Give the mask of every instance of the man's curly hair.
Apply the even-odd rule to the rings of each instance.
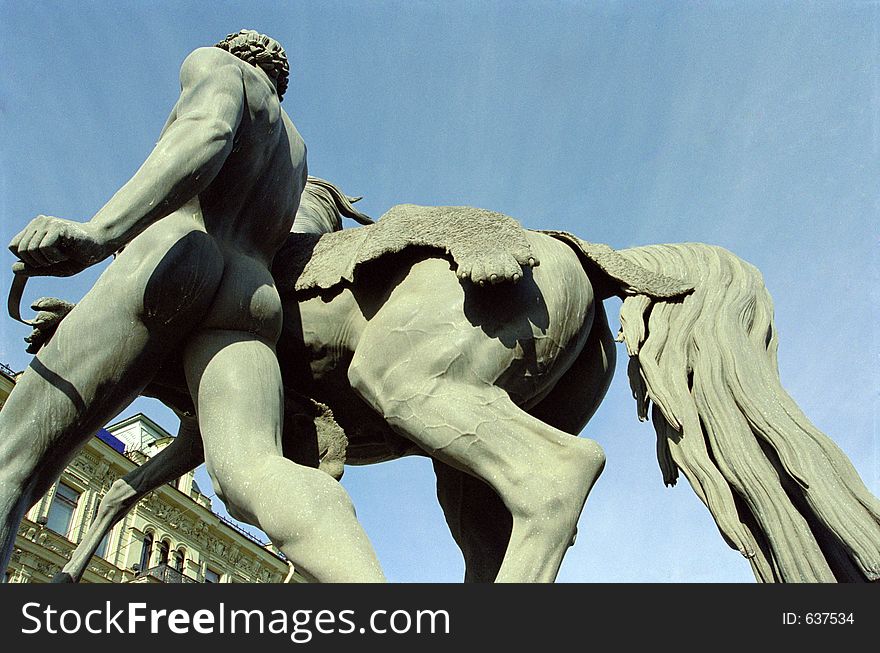
[[[282,100],[288,86],[289,66],[285,51],[275,39],[252,30],[244,29],[237,33],[230,34],[222,41],[216,44],[217,47],[227,51],[248,63],[262,69],[275,81],[279,100]]]

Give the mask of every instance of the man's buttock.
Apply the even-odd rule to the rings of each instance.
[[[280,335],[282,323],[281,301],[270,273],[262,263],[251,257],[241,254],[236,255],[227,255],[223,275],[210,308],[200,326],[207,329],[217,329],[241,331],[247,332],[275,343]]]
[[[126,310],[126,300],[131,300],[130,308],[148,328],[198,330],[202,328],[222,329],[248,332],[275,343],[280,333],[282,321],[281,303],[272,278],[265,265],[256,258],[222,248],[215,237],[205,232],[204,227],[182,212],[178,212],[152,225],[130,243],[105,272],[91,292],[105,296],[120,311]]]
[[[220,285],[224,270],[224,257],[214,238],[191,225],[172,223],[164,225],[153,225],[132,241],[106,269],[88,295],[121,314],[130,312],[132,319],[138,319],[151,329],[178,331],[182,328],[187,329],[204,315]]]

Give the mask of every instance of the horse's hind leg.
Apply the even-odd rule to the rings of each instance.
[[[477,478],[434,460],[438,498],[453,536],[462,552],[466,565],[465,582],[491,582],[495,580],[502,563],[511,534],[511,515],[492,488]],[[577,435],[595,412],[604,397],[612,377],[616,353],[601,303],[597,303],[596,317],[588,340],[578,357],[548,395],[528,412],[542,421],[564,432]]]
[[[172,443],[158,454],[123,477],[115,481],[100,502],[96,517],[85,535],[76,548],[67,564],[52,578],[54,583],[78,582],[101,541],[116,522],[120,519],[143,497],[163,484],[175,480],[204,461],[204,455],[197,421],[193,418],[181,418],[180,430]]]
[[[497,576],[497,581],[526,582],[554,580],[588,494],[604,465],[604,454],[597,443],[567,434],[527,414],[513,403],[505,391],[486,380],[485,361],[495,370],[509,353],[494,340],[481,336],[454,307],[440,318],[424,302],[439,304],[439,294],[410,293],[398,299],[390,298],[365,329],[349,369],[349,381],[364,400],[385,417],[390,427],[442,462],[485,481],[496,492],[512,515],[511,538]]]
[[[496,580],[511,582],[553,582],[573,536],[577,522],[588,494],[604,465],[604,455],[599,445],[590,440],[574,438],[543,423],[519,409],[503,391],[493,386],[475,386],[453,381],[437,380],[419,383],[423,379],[399,378],[370,379],[368,371],[352,363],[353,381],[362,396],[384,415],[392,428],[415,442],[433,457],[483,480],[496,491],[513,517],[510,541]]]
[[[477,478],[434,459],[434,468],[437,481],[437,496],[454,539],[461,550],[465,563],[465,582],[494,582],[502,565],[511,534],[512,518],[505,505],[491,487]]]
[[[525,281],[508,292],[503,307],[476,293],[468,296],[443,260],[430,259],[415,264],[373,315],[360,336],[348,373],[353,389],[401,435],[409,439],[434,458],[484,481],[497,493],[512,516],[511,538],[496,580],[518,582],[554,580],[588,494],[605,462],[600,445],[565,433],[524,412],[495,381],[519,367],[527,370],[511,340],[541,345],[552,356],[549,342],[572,343],[584,336],[578,329],[589,325],[592,292],[583,276],[566,276],[566,291],[543,291]],[[577,320],[562,317],[566,307],[583,306]],[[547,337],[534,336],[534,322],[543,323]],[[496,324],[503,333],[495,337]]]

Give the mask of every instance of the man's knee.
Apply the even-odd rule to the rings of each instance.
[[[214,466],[209,466],[208,471],[217,495],[223,502],[228,512],[233,518],[253,524],[257,517],[261,501],[265,498],[267,489],[266,476],[266,466],[272,463],[267,459],[250,462],[238,459],[234,465]],[[272,491],[271,486],[268,491]]]
[[[218,473],[208,465],[207,470],[213,486],[216,495],[223,503],[228,513],[234,518],[242,521],[243,519],[237,506],[240,501],[239,495],[241,491],[239,487],[240,484],[233,474]]]
[[[322,471],[294,463],[280,456],[265,456],[260,460],[247,465],[239,464],[218,473],[217,469],[208,469],[218,497],[223,501],[228,511],[234,518],[263,527],[268,525],[260,522],[269,515],[266,510],[277,509],[278,503],[276,499],[280,488],[285,488],[288,495],[283,497],[284,502],[309,504],[319,497],[322,503],[347,509],[353,511],[353,505],[348,494],[342,486]],[[320,522],[320,514],[314,514],[315,524]]]

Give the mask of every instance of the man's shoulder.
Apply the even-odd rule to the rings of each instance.
[[[233,55],[219,48],[212,46],[207,46],[198,48],[190,53],[184,60],[181,66],[181,74],[188,74],[208,73],[215,72],[219,67],[228,66],[237,67],[240,60]]]

